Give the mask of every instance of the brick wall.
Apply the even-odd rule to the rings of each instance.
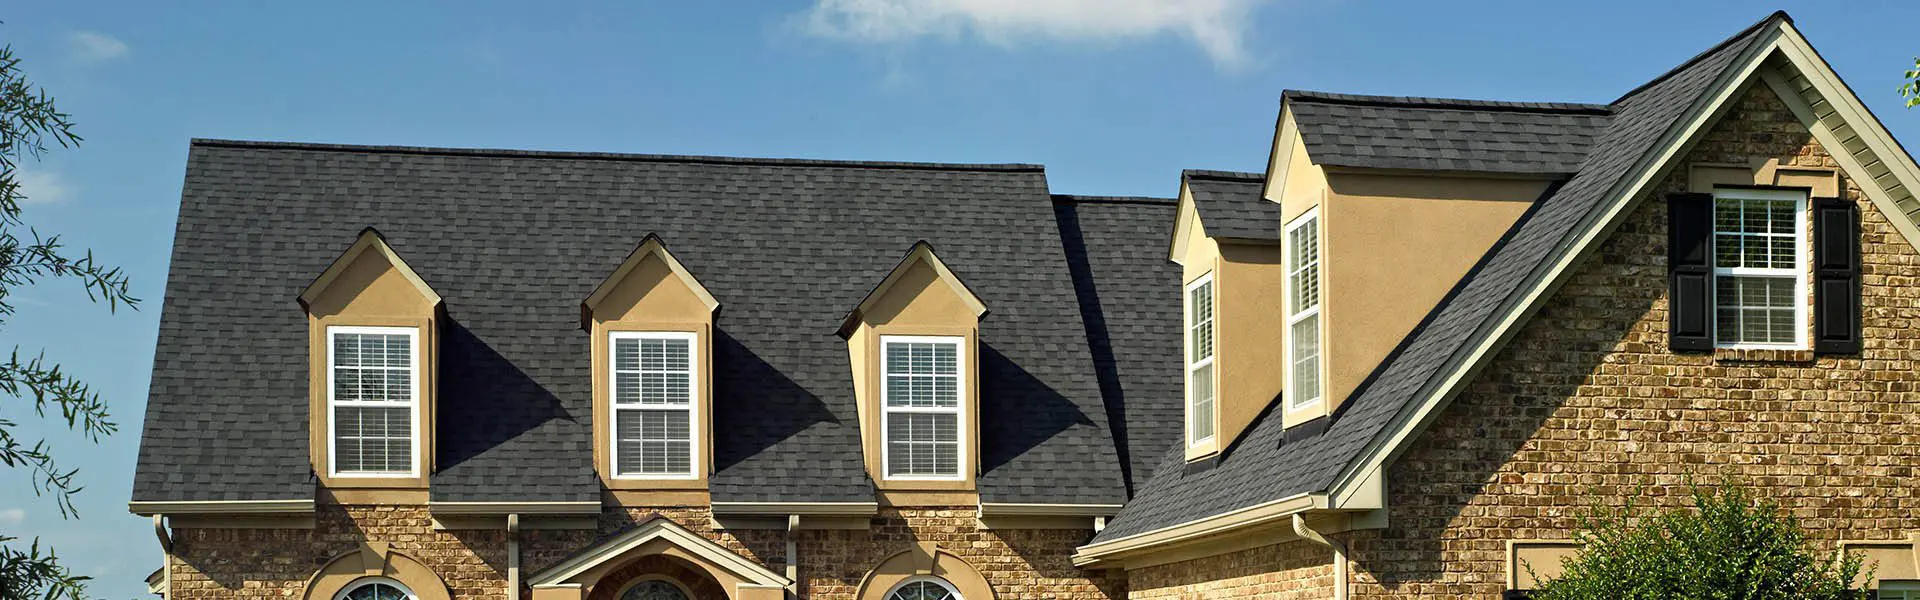
[[[1225,598],[1255,598],[1275,600],[1327,599],[1332,597],[1332,550],[1303,540],[1234,552],[1222,555],[1135,569],[1127,571],[1129,598],[1133,600],[1175,600]]]
[[[174,600],[235,599],[299,599],[308,578],[333,558],[356,549],[363,540],[388,542],[394,552],[415,558],[439,573],[456,599],[497,600],[505,599],[506,539],[502,530],[434,531],[424,506],[322,506],[317,511],[315,529],[176,529],[175,559],[172,568]],[[866,573],[881,561],[922,541],[932,542],[967,561],[992,584],[1000,600],[1103,600],[1123,596],[1124,581],[1112,572],[1083,571],[1070,565],[1071,551],[1092,536],[1090,530],[1028,530],[988,531],[977,528],[973,507],[945,509],[886,509],[876,516],[871,529],[863,531],[802,531],[799,540],[802,598],[850,599]],[[776,572],[784,572],[785,530],[716,531],[704,506],[679,508],[611,510],[603,514],[598,530],[527,530],[522,532],[523,578],[593,544],[659,514]],[[640,569],[611,575],[607,581],[626,580],[642,574]]]
[[[1593,501],[1618,506],[1631,496],[1643,504],[1670,506],[1685,503],[1688,477],[1709,484],[1729,474],[1783,503],[1826,545],[1837,539],[1899,539],[1920,528],[1919,446],[1907,442],[1920,435],[1920,374],[1913,359],[1920,349],[1920,258],[1849,179],[1843,187],[1862,210],[1865,351],[1861,356],[1819,357],[1791,353],[1699,355],[1666,351],[1666,192],[1684,190],[1686,169],[1680,168],[1583,266],[1390,470],[1390,528],[1354,534],[1356,598],[1498,598],[1505,580],[1505,540],[1520,538],[1566,538],[1581,510]],[[1777,158],[1784,164],[1833,168],[1836,164],[1767,88],[1756,85],[1689,155],[1688,162],[1738,163]]]

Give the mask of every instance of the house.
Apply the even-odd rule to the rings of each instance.
[[[890,163],[354,146],[199,140],[191,148],[131,511],[152,517],[167,559],[152,585],[170,598],[653,600],[666,599],[1521,598],[1569,552],[1576,517],[1591,504],[1671,504],[1688,478],[1735,475],[1794,510],[1822,544],[1872,559],[1881,597],[1919,596],[1914,502],[1920,341],[1920,170],[1782,14],[1774,14],[1606,105],[1285,93],[1265,173],[1183,172],[1177,200],[1053,195],[1040,166]]]

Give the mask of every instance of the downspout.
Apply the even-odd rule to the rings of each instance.
[[[507,592],[506,596],[507,600],[519,600],[521,595],[520,559],[519,544],[520,521],[518,513],[509,513],[507,517]]]
[[[797,559],[798,549],[797,538],[800,521],[800,514],[790,514],[788,518],[786,544],[785,574],[790,583],[787,591],[793,594],[798,595],[798,568]]]
[[[1347,548],[1344,543],[1327,537],[1309,527],[1303,515],[1296,512],[1292,517],[1292,526],[1295,533],[1304,539],[1332,549],[1334,554],[1333,575],[1334,582],[1333,600],[1349,600]]]
[[[154,529],[163,551],[163,559],[161,572],[162,582],[161,599],[166,600],[171,600],[171,561],[174,541],[166,526],[165,515],[156,513],[152,517]]]

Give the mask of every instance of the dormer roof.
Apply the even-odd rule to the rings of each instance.
[[[598,285],[581,303],[581,327],[586,330],[590,325],[593,310],[639,265],[649,256],[658,257],[681,282],[711,311],[717,312],[720,306],[719,302],[695,276],[670,252],[657,234],[649,232],[620,265]]]
[[[862,299],[841,321],[837,334],[844,338],[852,333],[860,321],[880,298],[884,298],[897,282],[913,267],[924,263],[935,272],[939,280],[949,286],[953,291],[972,311],[976,319],[983,318],[988,312],[988,307],[973,291],[938,258],[931,244],[923,240],[915,243],[902,258]]]
[[[351,265],[366,252],[373,252],[383,257],[402,278],[413,286],[433,306],[442,305],[442,299],[388,244],[379,231],[372,227],[365,227],[351,245],[330,263],[328,267],[298,294],[297,300],[304,310],[310,310],[312,305],[335,281]]]

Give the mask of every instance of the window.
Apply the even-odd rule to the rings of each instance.
[[[619,596],[620,600],[689,600],[690,596],[684,589],[672,582],[662,579],[647,579],[635,583]]]
[[[1877,596],[1879,600],[1920,600],[1920,581],[1889,581],[1880,582]]]
[[[1797,347],[1805,344],[1807,294],[1804,276],[1806,264],[1806,193],[1783,190],[1720,190],[1715,193],[1713,250],[1716,343],[1722,347]]]
[[[615,477],[640,479],[695,478],[696,407],[698,388],[695,334],[686,332],[611,332],[610,337],[610,415],[612,423],[612,458]]]
[[[1319,401],[1322,395],[1320,376],[1320,278],[1317,212],[1311,210],[1288,227],[1286,238],[1288,281],[1287,303],[1288,329],[1287,359],[1289,408],[1298,410]]]
[[[916,577],[908,580],[899,585],[887,595],[887,600],[962,600],[957,591],[947,581],[934,577]]]
[[[358,476],[412,476],[418,473],[416,456],[419,385],[417,329],[390,327],[329,327],[329,454],[332,474]]]
[[[1214,322],[1215,310],[1213,278],[1210,272],[1188,285],[1186,295],[1187,331],[1187,372],[1188,384],[1187,429],[1189,446],[1198,445],[1214,438],[1215,432],[1215,399],[1214,355],[1215,337]]]
[[[882,336],[883,472],[892,479],[960,479],[962,473],[964,405],[964,337]]]
[[[336,596],[334,600],[415,600],[415,596],[404,586],[396,581],[384,578],[366,578],[348,586]]]

